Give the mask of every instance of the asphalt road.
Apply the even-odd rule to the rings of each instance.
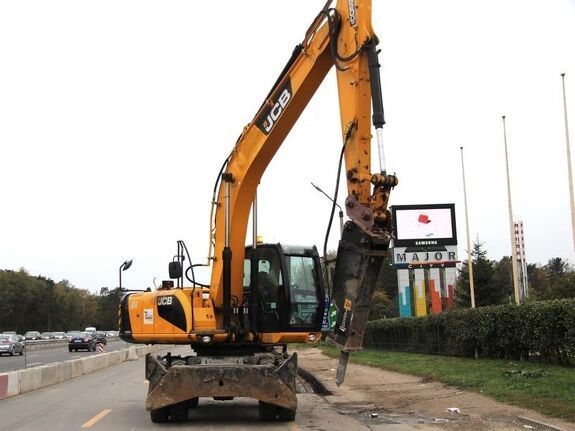
[[[81,357],[97,354],[99,352],[88,352],[84,351],[72,352],[68,352],[67,344],[63,346],[53,347],[41,350],[33,350],[25,351],[25,354],[21,356],[17,354],[13,357],[6,354],[1,355],[0,360],[0,373],[5,372],[48,364],[49,363],[60,362]],[[124,349],[131,345],[121,340],[107,342],[106,351],[110,351]]]
[[[201,398],[198,408],[190,410],[188,423],[153,424],[150,420],[149,413],[143,408],[147,390],[147,382],[144,377],[144,358],[137,361],[127,362],[58,384],[0,401],[1,418],[0,430],[33,430],[52,431],[90,429],[112,431],[121,430],[192,429],[202,431],[218,429],[233,430],[315,430],[351,431],[360,430],[383,430],[392,431],[416,429],[429,431],[436,428],[421,426],[407,426],[392,424],[370,423],[368,418],[360,418],[340,413],[321,397],[312,393],[298,394],[299,407],[295,422],[281,423],[260,422],[256,400],[240,398],[229,401],[217,401]]]

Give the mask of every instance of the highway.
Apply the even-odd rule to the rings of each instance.
[[[2,416],[0,420],[0,430],[35,430],[51,431],[88,429],[109,431],[122,430],[191,429],[203,431],[216,429],[237,430],[320,430],[402,430],[413,429],[381,424],[368,426],[355,417],[342,415],[321,397],[312,393],[298,393],[299,406],[296,421],[288,423],[271,423],[259,421],[257,401],[246,399],[236,399],[229,401],[216,401],[202,398],[198,408],[191,410],[187,423],[157,424],[152,423],[144,406],[147,389],[147,382],[144,377],[144,357],[136,361],[130,361],[54,385],[0,401]],[[435,428],[416,428],[430,430]]]
[[[66,360],[89,356],[97,354],[97,352],[88,352],[84,351],[72,352],[68,352],[67,344],[52,347],[40,350],[33,350],[29,348],[25,350],[25,354],[21,356],[20,355],[10,356],[5,354],[0,357],[0,373],[38,366],[56,362],[66,361]],[[131,345],[121,340],[111,341],[107,342],[106,351],[110,351],[124,349]]]

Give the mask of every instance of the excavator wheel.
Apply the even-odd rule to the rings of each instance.
[[[150,413],[151,421],[155,423],[163,423],[168,422],[169,416],[169,408],[167,407],[166,407],[158,409],[154,410],[153,409]]]
[[[259,400],[259,415],[261,420],[268,421],[277,421],[286,422],[295,420],[296,411],[284,408],[270,404]]]
[[[183,422],[187,421],[188,417],[188,412],[189,406],[188,401],[184,401],[174,405],[170,406],[169,410],[170,412],[170,422]]]

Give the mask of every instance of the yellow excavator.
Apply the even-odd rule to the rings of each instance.
[[[154,422],[181,421],[186,419],[190,408],[197,407],[200,396],[226,401],[235,397],[250,397],[259,401],[259,415],[264,420],[290,421],[295,419],[297,404],[296,390],[297,354],[287,352],[287,343],[317,343],[321,337],[322,320],[327,296],[337,309],[337,319],[327,341],[342,350],[336,380],[342,384],[349,353],[361,349],[372,292],[391,238],[390,214],[387,208],[390,192],[398,183],[397,177],[386,172],[382,134],[384,121],[376,35],[371,26],[371,0],[338,0],[334,7],[331,0],[323,6],[295,50],[253,120],[247,125],[223,164],[217,178],[213,195],[208,261],[212,268],[209,286],[197,282],[186,245],[179,240],[176,254],[169,266],[170,278],[153,292],[128,292],[122,297],[119,312],[120,338],[135,343],[191,345],[190,355],[147,355],[145,372],[149,385],[146,407]],[[297,247],[280,244],[262,244],[257,241],[257,187],[268,165],[332,66],[336,68],[340,109],[342,142],[335,147],[340,153],[338,180],[344,160],[348,192],[345,205],[348,218],[339,243],[334,274],[327,278],[316,247]],[[380,170],[371,172],[372,122],[376,132]],[[253,224],[251,245],[245,245],[251,211]],[[337,197],[336,191],[331,216],[332,220]],[[328,290],[324,286],[326,279],[330,280]]]

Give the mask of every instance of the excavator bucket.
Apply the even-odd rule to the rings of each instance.
[[[327,342],[339,348],[342,351],[336,381],[338,385],[342,383],[349,353],[361,350],[369,313],[369,306],[386,251],[389,246],[389,241],[360,228],[355,222],[347,221],[342,238],[339,243],[336,266],[332,289],[332,301],[337,310],[336,322],[332,332],[328,335]]]

